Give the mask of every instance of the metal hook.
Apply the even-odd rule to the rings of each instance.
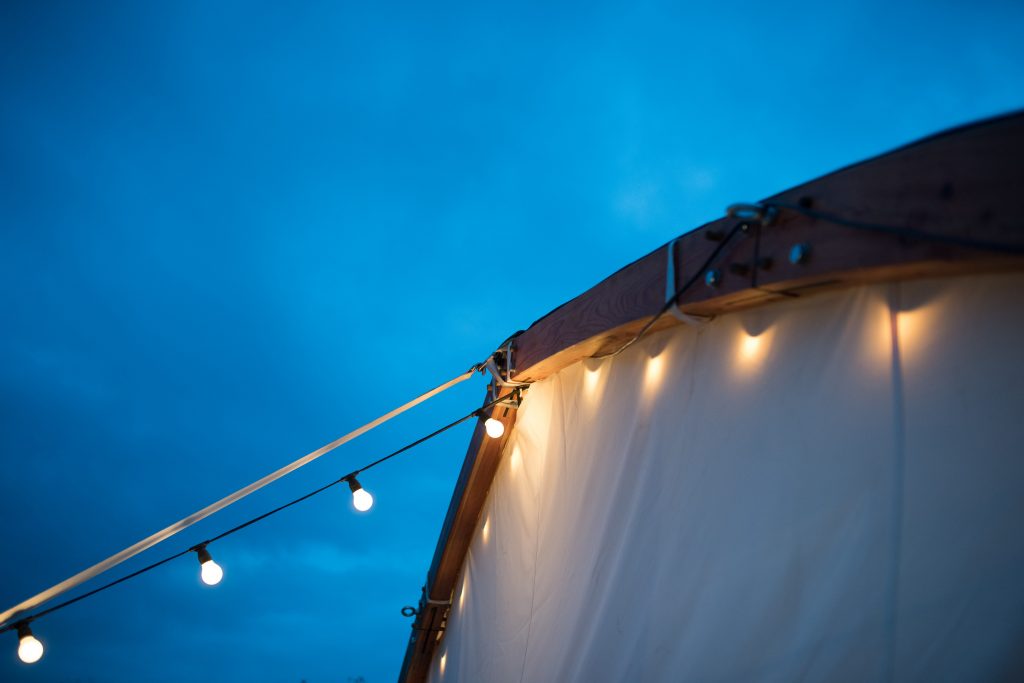
[[[772,223],[777,214],[777,209],[773,206],[769,206],[759,203],[754,204],[748,203],[735,203],[728,206],[726,210],[727,216],[749,222],[756,222],[766,226]]]

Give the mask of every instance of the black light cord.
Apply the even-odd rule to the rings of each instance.
[[[63,602],[32,615],[18,619],[5,625],[0,629],[0,633],[16,629],[21,625],[26,625],[33,621],[51,613],[64,608],[126,581],[148,572],[160,566],[189,553],[193,550],[190,548],[165,558],[81,595]]]
[[[338,479],[304,495],[234,527],[207,540],[197,544],[188,549],[186,552],[190,552],[233,534],[274,514],[314,496],[342,482],[344,479]]]
[[[968,237],[936,234],[916,229],[857,221],[795,204],[775,201],[762,202],[762,206],[788,210],[819,220],[841,226],[863,231],[894,235],[903,238],[944,244],[1013,255],[1024,255],[1024,245],[1017,245],[973,239]]]
[[[293,500],[223,532],[203,542],[196,544],[92,590],[31,615],[17,618],[0,627],[0,634],[10,631],[97,594],[124,582],[141,575],[235,533],[270,516],[308,499],[390,459],[417,446],[470,419],[482,416],[485,410],[514,396],[516,390],[486,403],[480,408],[408,444],[389,454],[342,477]]]
[[[342,479],[344,480],[356,476],[362,472],[378,465],[424,442],[437,436],[447,430],[475,417],[481,417],[486,409],[512,397],[516,394],[516,390],[484,404],[481,408],[474,411],[405,446],[363,467],[352,472]]]
[[[597,359],[604,359],[616,356],[631,346],[644,336],[657,321],[669,310],[676,305],[678,298],[695,284],[736,234],[746,226],[750,225],[750,221],[742,221],[733,227],[731,231],[724,236],[716,247],[691,278],[684,283],[664,304],[641,329],[636,335],[613,352],[591,357]]]

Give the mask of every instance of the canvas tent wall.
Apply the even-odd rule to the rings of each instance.
[[[1024,516],[1024,368],[1019,351],[1024,333],[1024,281],[1018,256],[954,244],[956,238],[1024,246],[1024,221],[1013,203],[1023,187],[1024,117],[1010,116],[943,134],[772,198],[803,209],[750,230],[712,264],[726,275],[715,287],[698,286],[679,298],[682,310],[717,316],[699,325],[682,325],[671,316],[624,354],[600,361],[587,358],[620,346],[662,304],[669,270],[677,282],[693,276],[736,219],[718,220],[629,266],[549,315],[516,339],[517,379],[534,380],[507,436],[496,443],[474,436],[430,573],[402,674],[405,681],[949,680],[1010,678],[1024,673],[1024,590],[1017,579],[1024,566],[1024,541],[1016,526]],[[862,230],[827,222],[820,213],[954,238],[941,242]],[[795,244],[808,245],[815,258],[789,264],[785,252]]]

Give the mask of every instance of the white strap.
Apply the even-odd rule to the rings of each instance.
[[[675,246],[679,239],[675,237],[667,246],[668,258],[666,272],[665,299],[666,303],[672,301],[673,305],[668,309],[674,317],[684,323],[693,326],[699,326],[709,321],[709,317],[691,315],[683,313],[674,302],[677,290],[676,276],[675,271]]]
[[[15,615],[35,608],[63,593],[74,588],[104,572],[152,547],[230,505],[384,423],[428,399],[470,378],[475,370],[470,370],[429,391],[376,419],[325,445],[237,491],[128,547],[121,551],[22,602],[0,613],[0,624],[6,623]]]

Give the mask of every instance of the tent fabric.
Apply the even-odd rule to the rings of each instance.
[[[575,364],[530,387],[489,494],[455,592],[447,629],[436,650],[429,679],[434,683],[464,682],[727,681],[911,681],[1020,680],[1024,675],[1024,395],[1022,275],[1017,273],[949,278],[859,287],[722,316],[698,328],[680,326],[646,338],[615,358]]]

